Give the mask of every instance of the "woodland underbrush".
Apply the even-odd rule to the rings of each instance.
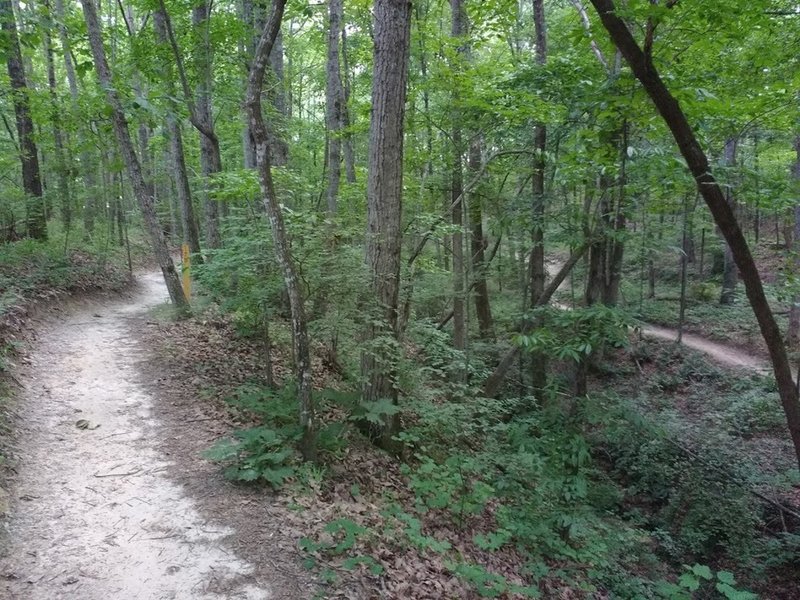
[[[225,341],[225,355],[196,346],[189,361],[201,377],[190,386],[203,391],[230,380],[216,398],[225,398],[232,430],[206,452],[234,482],[274,489],[306,563],[326,584],[324,597],[447,598],[730,598],[796,598],[800,509],[793,459],[772,379],[725,371],[667,343],[631,342],[632,319],[623,311],[605,307],[536,310],[541,327],[512,339],[523,350],[498,399],[482,398],[480,386],[508,345],[476,341],[467,353],[453,349],[449,333],[437,323],[445,308],[438,293],[440,273],[432,266],[415,279],[415,314],[407,322],[395,376],[402,395],[400,403],[360,401],[358,333],[365,319],[358,300],[363,284],[363,257],[345,244],[331,246],[319,232],[326,224],[314,215],[288,215],[298,240],[296,255],[305,272],[325,275],[303,281],[313,339],[319,454],[317,464],[303,464],[295,448],[301,435],[289,365],[290,332],[280,278],[270,260],[270,237],[246,220],[234,222],[240,234],[197,272],[201,294],[195,319],[169,325],[177,331],[195,328],[182,346],[173,332],[164,339],[173,352],[184,356],[205,327],[235,332],[238,340]],[[397,415],[402,422],[397,455],[387,455],[362,436],[357,424]],[[536,355],[550,357],[551,384],[534,398],[525,375]],[[497,327],[514,330],[518,308],[499,293],[495,302]],[[575,397],[576,364],[588,367],[588,394]],[[223,365],[234,362],[236,373],[226,378]]]
[[[326,583],[325,598],[356,589],[360,598],[379,592],[390,598],[540,597],[605,598],[753,598],[750,588],[766,598],[796,598],[797,526],[791,450],[783,441],[780,408],[770,379],[755,377],[734,378],[694,355],[678,353],[671,345],[645,343],[608,353],[606,367],[592,375],[588,397],[576,399],[554,383],[543,403],[525,395],[496,400],[480,398],[468,381],[480,381],[487,369],[478,355],[467,360],[450,347],[447,335],[421,322],[409,328],[407,345],[415,367],[403,380],[411,391],[403,400],[402,457],[392,457],[373,447],[355,428],[355,420],[380,418],[360,404],[354,380],[331,371],[324,346],[317,346],[315,364],[319,426],[320,463],[303,465],[294,449],[299,436],[294,392],[286,368],[288,329],[279,317],[272,324],[276,374],[271,386],[265,384],[261,333],[241,310],[228,315],[170,326],[220,329],[220,318],[244,336],[225,350],[256,354],[236,361],[240,384],[224,393],[234,428],[206,454],[242,485],[265,485],[277,491],[276,501],[284,506],[306,564]],[[200,374],[223,359],[201,349],[194,358]],[[454,372],[466,369],[466,381],[454,381]],[[395,410],[389,405],[371,411]]]

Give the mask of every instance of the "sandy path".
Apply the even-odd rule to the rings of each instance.
[[[247,598],[271,598],[270,589],[253,578],[253,566],[240,559],[227,547],[224,538],[234,532],[200,516],[197,506],[165,473],[169,464],[154,449],[157,444],[157,424],[151,414],[153,400],[144,387],[136,365],[140,351],[129,333],[144,319],[146,309],[167,299],[160,273],[142,277],[140,289],[132,299],[80,309],[44,333],[31,351],[31,365],[21,378],[24,389],[19,405],[20,423],[17,476],[12,490],[12,513],[6,525],[4,557],[0,563],[0,598],[35,600],[77,599],[84,600]],[[89,420],[90,428],[80,430],[75,423],[81,419]]]
[[[701,336],[684,332],[681,337],[681,344],[691,349],[705,354],[711,359],[719,364],[729,367],[749,369],[764,374],[773,372],[768,360],[738,348],[712,341]],[[642,323],[641,332],[644,337],[648,337],[677,342],[679,330],[647,323]],[[564,261],[550,257],[548,261],[549,273],[555,273],[563,267]],[[559,291],[568,291],[570,287],[570,279],[566,278],[559,287]],[[554,306],[566,310],[572,309],[565,304],[555,302]]]
[[[709,340],[700,336],[683,332],[681,339],[682,345],[705,354],[717,363],[730,367],[747,369],[766,374],[772,372],[771,368],[767,362],[762,358],[746,351]],[[677,330],[660,326],[645,324],[642,328],[642,332],[645,337],[651,337],[677,342],[678,334]]]

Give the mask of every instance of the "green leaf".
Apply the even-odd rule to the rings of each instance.
[[[691,591],[695,591],[700,588],[700,583],[698,579],[693,575],[689,573],[682,574],[679,579],[679,585],[682,587]]]
[[[697,576],[706,580],[713,580],[713,574],[710,568],[706,565],[695,564],[691,569],[692,573],[693,573]]]

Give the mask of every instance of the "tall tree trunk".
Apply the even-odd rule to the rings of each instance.
[[[344,108],[344,94],[340,68],[339,51],[340,33],[342,28],[343,12],[343,0],[328,0],[328,10],[327,54],[326,73],[326,125],[328,141],[328,159],[327,170],[328,180],[326,193],[328,213],[336,214],[339,187],[341,178],[342,130],[344,126],[343,112]]]
[[[532,182],[532,219],[530,265],[530,305],[534,307],[544,291],[546,274],[545,265],[544,233],[545,219],[545,181],[547,134],[546,125],[542,122],[535,122],[533,131],[534,152]],[[547,33],[543,0],[532,0],[535,37],[535,61],[541,68],[547,63]],[[533,357],[531,366],[532,386],[537,393],[546,386],[547,359],[543,353],[536,353]]]
[[[789,318],[789,324],[787,334],[787,345],[793,348],[800,346],[800,292],[795,294],[790,307]],[[794,208],[794,243],[789,249],[790,262],[791,266],[790,270],[796,278],[800,270],[800,200],[798,200]],[[792,166],[792,175],[795,182],[795,194],[800,193],[800,134],[794,139],[794,146],[796,157],[794,164]]]
[[[458,350],[465,350],[467,342],[464,279],[465,275],[463,233],[464,222],[463,193],[463,171],[462,166],[463,142],[461,125],[463,114],[459,107],[459,93],[455,91],[452,98],[453,108],[451,112],[452,122],[451,139],[452,143],[451,186],[450,210],[453,233],[451,237],[452,249],[453,307],[453,347]],[[450,0],[451,10],[451,36],[458,45],[454,68],[457,74],[463,69],[463,61],[466,56],[468,48],[465,38],[468,28],[466,12],[462,0]]]
[[[206,245],[213,249],[222,246],[219,228],[219,204],[212,196],[213,185],[212,178],[222,170],[222,166],[219,140],[214,129],[212,107],[213,65],[213,52],[209,32],[209,23],[211,8],[210,0],[201,0],[192,10],[192,26],[199,32],[197,45],[194,50],[198,77],[198,83],[196,87],[196,101],[193,112],[193,123],[200,133],[200,154],[201,168],[205,185],[203,203],[205,218]]]
[[[272,164],[276,166],[285,166],[288,162],[289,148],[284,136],[285,124],[288,114],[284,78],[284,59],[283,38],[281,32],[279,31],[270,54],[271,73],[274,80],[268,94],[278,117],[280,128],[273,128],[273,133],[270,137],[270,148]]]
[[[273,0],[272,12],[257,45],[249,75],[245,103],[245,108],[248,114],[250,128],[255,144],[257,165],[262,198],[271,227],[276,258],[282,270],[291,310],[295,374],[298,388],[299,418],[303,433],[301,451],[305,460],[316,461],[315,414],[312,396],[312,376],[308,335],[304,303],[282,216],[281,207],[276,196],[272,179],[270,157],[270,136],[263,118],[261,100],[264,78],[269,62],[269,55],[279,31],[286,0]]]
[[[248,62],[251,63],[260,32],[256,32],[255,19],[255,6],[253,0],[242,0],[241,9],[241,19],[245,26],[244,35],[239,41],[239,50],[242,55],[248,57]],[[242,134],[243,156],[243,165],[245,169],[256,169],[255,148],[250,129],[249,120],[245,112],[244,119],[244,124]],[[248,74],[245,74],[245,88],[247,84]]]
[[[362,352],[363,400],[372,404],[384,398],[397,403],[398,391],[395,382],[396,352],[391,345],[380,341],[381,337],[398,338],[398,302],[400,275],[402,183],[403,179],[403,127],[408,69],[411,11],[411,3],[407,0],[374,0],[374,54],[367,197],[366,261],[370,275],[370,291],[381,312],[379,319],[368,319],[365,340],[371,346]],[[396,415],[385,415],[381,426],[377,432],[384,447],[392,447],[392,437],[400,425]]]
[[[734,303],[736,298],[736,291],[738,280],[738,272],[731,248],[729,244],[725,242],[724,252],[722,287],[719,303],[723,305],[730,305]],[[730,138],[726,140],[724,150],[724,165],[732,172],[735,167],[738,144],[737,138]],[[726,200],[732,211],[735,213],[736,207],[735,199],[732,190],[733,185],[731,176],[729,176],[729,183],[726,189]]]
[[[148,188],[142,173],[140,164],[131,137],[120,99],[114,86],[103,45],[101,27],[93,0],[81,0],[90,44],[100,85],[105,91],[106,99],[111,111],[112,124],[133,190],[141,211],[154,253],[161,268],[169,295],[173,303],[182,311],[188,310],[188,304],[174,266],[165,237],[156,213],[152,188]]]
[[[353,135],[349,130],[351,125],[350,110],[350,75],[348,63],[348,55],[346,29],[343,23],[341,30],[341,36],[342,44],[341,48],[342,66],[343,73],[342,77],[343,85],[343,124],[346,129],[343,140],[343,148],[345,168],[345,178],[348,183],[356,183],[355,160],[355,152]]]
[[[166,133],[169,145],[169,153],[180,217],[183,240],[189,247],[191,252],[195,257],[195,262],[202,262],[198,225],[196,220],[186,165],[183,143],[181,126],[176,116],[177,112],[177,103],[175,99],[175,90],[172,66],[169,61],[165,61],[161,66],[162,78],[168,99],[168,106],[166,118]],[[153,25],[157,43],[167,46],[169,42],[168,37],[165,12],[159,7],[153,13]]]
[[[669,128],[697,184],[699,192],[703,197],[732,252],[742,278],[751,305],[770,353],[779,394],[799,465],[800,461],[800,405],[785,346],[778,326],[769,306],[758,271],[743,233],[725,196],[712,174],[708,160],[678,102],[666,87],[650,57],[641,50],[624,21],[616,15],[616,9],[612,0],[591,0],[612,40],[622,53]]]
[[[71,45],[65,23],[66,17],[63,0],[56,0],[55,5],[59,36],[70,95],[73,115],[78,115],[79,110],[78,101],[79,96],[77,80],[71,52]],[[96,172],[88,151],[84,150],[80,151],[80,165],[85,197],[83,211],[84,234],[89,237],[93,233],[95,215],[97,211],[95,197],[96,191]],[[80,123],[79,128],[79,135],[85,135],[87,127],[85,123]]]
[[[472,269],[474,285],[474,298],[480,338],[486,340],[494,337],[493,322],[487,280],[487,266],[485,254],[487,242],[483,229],[482,202],[480,194],[472,193],[469,199],[469,215],[471,227],[471,239]],[[480,137],[476,137],[471,143],[468,163],[468,167],[471,177],[475,177],[480,169],[482,161]]]
[[[47,239],[46,211],[44,202],[37,147],[34,140],[34,128],[30,113],[30,102],[14,12],[10,0],[0,0],[0,19],[6,43],[6,56],[7,68],[12,89],[12,98],[15,114],[22,175],[23,189],[26,195],[26,217],[27,235],[32,238],[42,240]]]
[[[57,90],[51,33],[53,22],[49,0],[43,0],[44,17],[42,23],[42,28],[51,112],[50,118],[53,130],[54,148],[57,176],[57,186],[62,218],[66,231],[70,228],[72,216],[72,210],[69,183],[68,167],[66,163],[64,140],[64,134],[61,121],[61,108]]]

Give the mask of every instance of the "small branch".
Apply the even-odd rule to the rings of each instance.
[[[606,70],[609,71],[609,64],[602,51],[591,33],[591,26],[589,18],[585,8],[580,0],[571,0],[571,3],[578,13],[584,28],[589,36],[591,48],[597,59]]]
[[[407,262],[407,266],[411,266],[421,253],[437,226],[463,201],[464,197],[474,189],[482,178],[490,163],[497,158],[510,155],[522,155],[520,154],[532,155],[536,153],[531,150],[506,150],[493,153],[484,160],[474,177],[465,185],[462,191],[456,199],[448,206],[444,215],[439,215],[432,225],[428,229],[412,252]]]
[[[118,477],[129,476],[137,474],[143,470],[139,467],[138,467],[132,471],[128,472],[118,473],[104,473],[106,474],[94,473],[94,477],[98,478],[113,477]]]

